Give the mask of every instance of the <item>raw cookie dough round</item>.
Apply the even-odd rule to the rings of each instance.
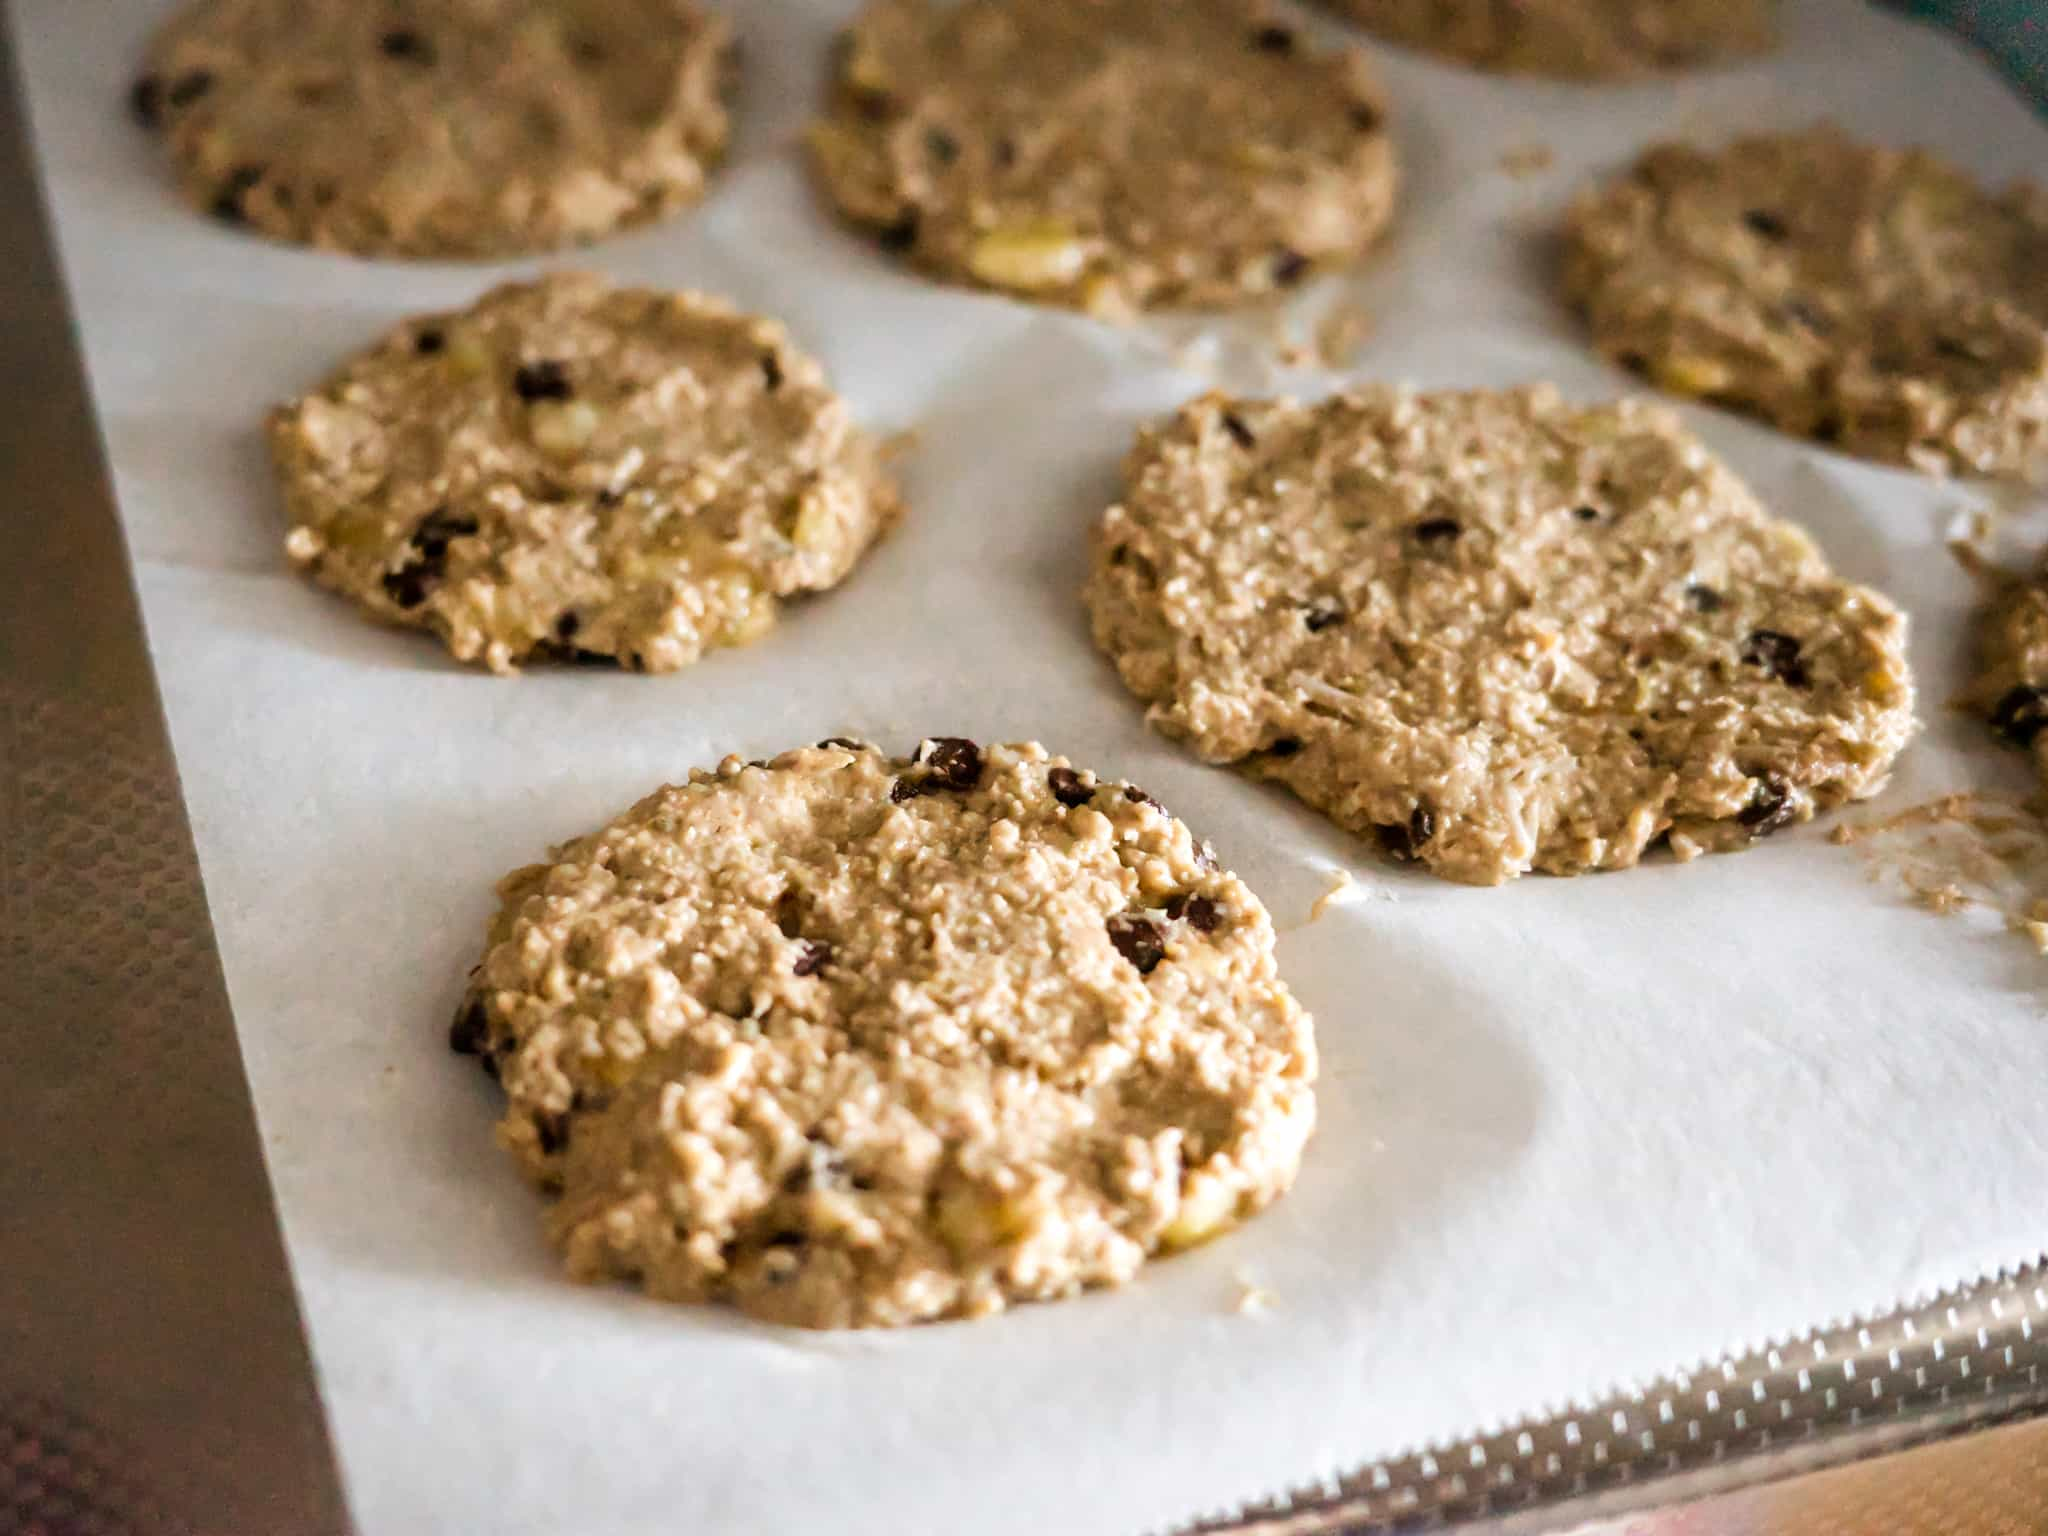
[[[483,257],[545,249],[660,217],[698,200],[727,140],[731,42],[727,24],[692,0],[195,0],[158,34],[130,99],[139,118],[166,139],[187,199],[218,216],[290,240],[371,255]]]
[[[773,624],[781,598],[836,586],[899,513],[876,443],[857,429],[817,363],[794,348],[781,326],[700,294],[617,288],[590,274],[560,274],[495,289],[467,311],[409,320],[311,394],[274,410],[267,427],[291,522],[285,548],[296,565],[382,619],[434,630],[457,658],[506,672],[530,657],[617,661],[632,670],[673,671],[715,647],[755,640]]]
[[[1149,1256],[1211,1237],[1289,1188],[1314,1121],[1312,1025],[1276,975],[1270,919],[1253,894],[1143,791],[1077,771],[1035,744],[989,748],[941,737],[906,761],[839,739],[750,765],[733,758],[650,796],[607,827],[512,875],[450,1043],[481,1058],[509,1098],[498,1136],[536,1183],[558,1196],[548,1226],[577,1279],[626,1278],[665,1300],[726,1300],[771,1320],[817,1327],[897,1325],[967,1315],[1129,1280]]]
[[[1508,0],[1324,0],[1329,5],[1388,39],[1494,70],[1581,79],[1620,78],[1699,65],[1767,50],[1775,42],[1775,0]]]
[[[1147,306],[1228,304],[1289,287],[1318,268],[1356,262],[1384,229],[1392,209],[1396,178],[1380,94],[1359,51],[1321,52],[1266,0],[969,0],[955,7],[926,0],[874,0],[844,36],[825,116],[811,131],[812,165],[825,191],[848,218],[878,231],[883,244],[937,276],[1110,314]]]
[[[1603,352],[1668,388],[1763,416],[1788,431],[1921,469],[2048,479],[2048,193],[2026,183],[1993,194],[1930,153],[1871,148],[1824,127],[1800,133],[1747,138],[1712,153],[1676,144],[1652,148],[1626,176],[1582,196],[1568,217],[1565,285]]]
[[[1979,638],[1979,673],[1969,692],[1968,699],[1985,715],[1999,738],[2030,752],[2044,781],[2048,784],[2048,562],[2043,562],[2030,577],[2008,576],[2001,580],[1985,614]]]
[[[1543,385],[1518,392],[1415,394],[1375,388],[1309,405],[1203,397],[1140,438],[1128,462],[1126,499],[1100,522],[1087,594],[1096,638],[1164,734],[1189,740],[1201,755],[1280,782],[1339,823],[1446,878],[1490,885],[1534,868],[1558,874],[1629,866],[1662,835],[1680,856],[1738,846],[1822,808],[1875,793],[1914,726],[1903,617],[1882,596],[1834,578],[1808,536],[1774,517],[1663,408],[1636,402],[1577,408]]]

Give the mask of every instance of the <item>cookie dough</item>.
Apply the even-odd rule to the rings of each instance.
[[[1987,610],[1979,638],[1980,670],[1967,699],[1983,713],[1999,738],[2030,753],[2044,781],[2048,785],[2048,559],[2029,577],[2007,575],[1998,582]]]
[[[1621,78],[1694,66],[1765,51],[1775,42],[1775,0],[1324,0],[1330,6],[1389,39],[1488,69],[1579,79]]]
[[[748,765],[735,757],[650,796],[607,827],[512,875],[450,1043],[480,1057],[508,1097],[498,1137],[554,1203],[548,1227],[577,1279],[624,1278],[669,1301],[728,1301],[761,1318],[814,1327],[886,1326],[965,1316],[1130,1280],[1148,1257],[1214,1236],[1289,1188],[1314,1121],[1312,1024],[1277,977],[1270,919],[1252,893],[1142,790],[1078,770],[1034,744],[990,747],[939,737],[905,760],[841,739]]]
[[[1934,473],[1949,470],[2043,480],[2048,466],[2048,192],[2024,183],[1994,194],[1930,153],[1873,148],[1825,128],[1743,139],[1715,152],[1669,144],[1652,149],[1623,177],[1582,197],[1568,216],[1565,285],[1602,351],[1667,388],[1760,415],[1791,432]]]
[[[1629,866],[1662,837],[1680,857],[1739,846],[1833,804],[1874,794],[1914,727],[1903,617],[1883,596],[1834,578],[1808,536],[1773,516],[1664,409],[1638,401],[1579,408],[1543,385],[1522,391],[1420,394],[1373,388],[1311,404],[1204,397],[1140,437],[1128,462],[1126,498],[1100,521],[1086,595],[1096,638],[1164,734],[1188,740],[1202,756],[1276,781],[1392,855],[1454,880],[1491,885],[1532,869],[1561,874]]]
[[[295,565],[380,618],[434,631],[458,659],[506,673],[528,658],[615,661],[633,670],[668,671],[694,662],[708,649],[755,640],[773,624],[782,598],[836,586],[899,513],[876,443],[857,429],[817,363],[794,348],[781,326],[702,295],[613,287],[595,275],[563,274],[495,289],[467,311],[409,320],[311,394],[274,410],[267,428],[291,523],[285,547]]]
[[[503,257],[587,239],[668,214],[699,199],[727,141],[732,44],[726,23],[692,0],[196,0],[159,33],[130,95],[135,114],[166,141],[186,197],[202,210],[284,239],[370,255]]]
[[[1148,306],[1228,304],[1291,287],[1318,269],[1357,262],[1389,222],[1396,178],[1382,99],[1359,51],[1321,51],[1267,0],[1025,0],[874,0],[843,37],[824,118],[811,129],[812,166],[824,190],[847,218],[876,232],[883,246],[939,277],[1111,315]]]

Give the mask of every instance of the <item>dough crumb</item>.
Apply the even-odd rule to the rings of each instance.
[[[1249,1316],[1262,1314],[1270,1310],[1276,1305],[1278,1298],[1274,1292],[1240,1276],[1238,1283],[1238,1293],[1233,1309],[1237,1314]]]
[[[1951,881],[1936,885],[1915,887],[1915,892],[1922,904],[1933,913],[1943,916],[1952,915],[1974,905],[1955,882]]]
[[[1335,371],[1349,368],[1372,334],[1374,324],[1371,312],[1354,298],[1340,298],[1318,321],[1315,332],[1315,346],[1318,359],[1324,368]]]
[[[1312,906],[1307,921],[1311,924],[1321,919],[1327,909],[1338,902],[1351,890],[1355,883],[1354,877],[1348,869],[1339,868],[1329,872],[1329,886]]]
[[[2002,796],[1960,792],[1907,808],[1882,820],[1843,827],[1835,844],[1856,846],[1872,883],[1897,889],[1916,905],[1940,916],[1957,916],[1979,907],[1996,916],[2003,928],[2048,951],[2048,897],[2039,893],[2048,882],[2048,823],[2034,807]]]

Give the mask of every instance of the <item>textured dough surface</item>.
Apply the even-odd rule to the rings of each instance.
[[[2030,577],[2010,577],[2001,581],[1986,609],[1979,636],[1979,670],[1967,700],[1985,715],[1997,735],[2012,745],[2029,751],[2043,780],[2048,786],[2048,560],[2044,560]]]
[[[770,1320],[819,1327],[894,1325],[969,1315],[1129,1280],[1149,1255],[1199,1242],[1262,1207],[1291,1184],[1314,1119],[1312,1024],[1276,976],[1271,923],[1256,897],[1143,792],[1076,771],[1035,744],[989,748],[941,737],[905,761],[860,744],[829,742],[750,766],[735,758],[652,795],[605,828],[512,875],[451,1043],[480,1056],[508,1094],[499,1138],[555,1203],[548,1226],[577,1278],[626,1278],[671,1301],[726,1300]]]
[[[954,7],[927,0],[874,0],[845,35],[823,119],[811,131],[812,165],[825,191],[849,219],[878,231],[883,244],[936,276],[1111,314],[1147,306],[1228,304],[1291,286],[1318,268],[1353,263],[1374,243],[1391,214],[1396,178],[1380,94],[1359,51],[1320,52],[1265,0],[968,0]]]
[[[1992,193],[1932,154],[1871,147],[1824,127],[1793,134],[1752,137],[1711,152],[1673,143],[1653,148],[1624,176],[1581,197],[1568,218],[1565,284],[1603,352],[1668,388],[1762,416],[1790,432],[1933,473],[1950,470],[2040,480],[2048,477],[2048,194],[2028,183]]]
[[[1619,78],[1690,67],[1765,51],[1775,42],[1775,0],[1324,0],[1327,4],[1386,38],[1492,70],[1581,79]]]
[[[727,25],[692,0],[195,0],[158,34],[132,95],[135,112],[164,138],[186,197],[201,209],[284,239],[371,255],[482,257],[545,249],[657,218],[698,200],[727,140],[731,43]]]
[[[717,646],[750,642],[773,624],[782,598],[836,586],[899,513],[876,443],[856,428],[816,362],[795,349],[781,326],[703,295],[614,287],[594,275],[560,274],[493,290],[469,310],[408,320],[317,390],[272,412],[268,432],[291,523],[285,548],[296,565],[381,619],[433,630],[457,658],[507,672],[529,657],[616,661],[634,670],[672,671]]]
[[[1775,518],[1664,409],[1636,401],[1577,408],[1542,386],[1520,391],[1423,394],[1372,388],[1313,404],[1204,397],[1141,436],[1127,463],[1125,497],[1098,525],[1087,597],[1096,638],[1163,733],[1287,787],[1341,824],[1449,879],[1493,884],[1533,868],[1559,874],[1629,866],[1660,836],[1680,855],[1738,846],[1833,804],[1874,794],[1914,726],[1903,617],[1882,596],[1834,578],[1804,532]]]

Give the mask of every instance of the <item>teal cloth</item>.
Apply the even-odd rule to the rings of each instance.
[[[1993,58],[2040,110],[2048,113],[2048,0],[1903,0],[1900,9],[1967,36]]]

